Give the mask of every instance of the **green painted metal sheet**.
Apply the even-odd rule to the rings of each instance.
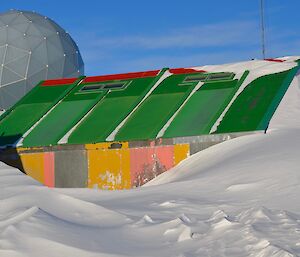
[[[181,74],[179,75],[173,75],[165,79],[141,105],[120,130],[114,139],[119,141],[128,140],[134,140],[153,139],[168,120],[185,100],[197,83],[198,82],[182,84],[187,75],[185,74]]]
[[[1,121],[7,116],[11,113],[12,110],[16,109],[16,107],[20,105],[29,98],[34,97],[35,93],[39,90],[40,86],[43,83],[41,82],[36,86],[34,87],[23,97],[7,110],[0,116],[0,121]]]
[[[23,141],[23,146],[27,147],[36,146],[42,146],[55,145],[92,107],[103,97],[108,93],[108,90],[101,90],[89,92],[84,92],[80,90],[87,85],[80,84],[74,88],[70,94],[66,97],[39,123]]]
[[[105,141],[106,138],[115,128],[136,106],[153,86],[160,76],[155,77],[151,77],[139,78],[128,81],[129,85],[124,90],[116,91],[112,91],[96,105],[92,112],[85,118],[69,137],[68,143],[75,144],[91,143]]]
[[[8,112],[2,119],[0,122],[0,145],[2,146],[15,144],[25,132],[31,128],[43,115],[68,93],[77,84],[80,79],[78,79],[74,84],[54,86],[41,86],[40,84],[37,86],[11,108]]]
[[[18,101],[10,108],[0,117],[0,121],[2,120],[11,113],[11,112],[16,110],[18,106],[20,106],[24,104],[29,104],[38,102],[55,102],[56,98],[56,96],[58,96],[62,93],[63,97],[65,95],[64,92],[68,92],[75,86],[77,82],[71,85],[70,84],[66,85],[53,86],[50,88],[47,86],[42,86],[43,82],[42,80],[38,85],[34,87],[23,97]]]
[[[249,71],[245,71],[240,80],[224,81],[213,82],[204,84],[188,101],[177,115],[163,135],[166,138],[170,137],[193,136],[204,134],[209,134],[210,130],[223,111],[226,107],[249,73]]]
[[[196,77],[200,77],[199,73],[179,74],[174,74],[164,80],[160,84],[132,114],[132,112],[161,76],[165,70],[157,76],[151,77],[126,78],[83,84],[77,84],[81,77],[72,85],[46,86],[39,85],[32,90],[0,118],[0,146],[13,145],[34,125],[33,129],[26,137],[23,142],[24,147],[57,145],[60,139],[75,126],[75,130],[70,135],[67,144],[81,144],[103,142],[123,120],[131,114],[124,125],[115,136],[115,141],[145,140],[154,139],[166,123],[170,119],[191,93],[198,82]],[[292,80],[299,68],[299,66],[287,71],[268,75],[258,78],[250,83],[237,98],[226,113],[215,133],[224,133],[248,131],[265,130],[268,124]],[[239,81],[229,78],[225,81],[206,80],[204,85],[194,93],[180,110],[162,137],[167,138],[208,134],[216,121],[229,103],[236,92],[249,73],[247,70]],[[198,74],[193,80],[193,75]]]
[[[269,120],[261,125],[261,121],[263,120],[271,105],[274,99],[280,90],[291,70],[286,71],[261,77],[251,82],[243,91],[238,97],[229,109],[217,129],[216,133],[240,132],[245,131],[249,131],[262,130],[266,129],[268,124]],[[277,107],[280,101],[279,100],[277,104],[272,107],[274,108]]]
[[[177,115],[163,135],[166,138],[181,136],[194,136],[204,134],[209,134],[210,130],[218,118],[229,103],[233,96],[247,76],[249,72],[248,71],[243,74],[240,80],[222,81],[204,84],[188,101]]]

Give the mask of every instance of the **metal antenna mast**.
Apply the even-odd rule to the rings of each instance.
[[[261,36],[262,52],[262,56],[264,60],[266,57],[265,40],[265,27],[264,10],[264,0],[260,0],[260,6],[261,22]]]

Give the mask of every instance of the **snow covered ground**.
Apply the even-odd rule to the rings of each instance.
[[[124,191],[101,191],[86,189],[49,189],[13,168],[0,163],[0,257],[21,256],[35,257],[78,256],[176,256],[180,257],[203,256],[285,256],[300,256],[300,100],[298,83],[295,79],[271,124],[269,133],[252,135],[239,138],[216,145],[192,156],[170,171],[161,175],[142,188]]]

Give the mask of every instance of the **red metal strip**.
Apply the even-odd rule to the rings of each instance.
[[[275,59],[270,58],[266,59],[263,59],[267,61],[278,62],[285,62],[285,60]]]
[[[161,70],[152,70],[154,71],[136,72],[120,74],[105,75],[101,76],[86,77],[83,82],[84,83],[96,82],[100,82],[114,80],[119,80],[130,79],[146,77],[153,77],[158,75],[160,71]]]
[[[197,70],[190,68],[173,68],[168,70],[170,71],[170,72],[174,74],[185,74],[194,73],[198,73],[207,72],[203,70]]]
[[[79,78],[64,78],[66,79],[61,79],[45,80],[42,84],[42,86],[52,86],[67,85],[72,84]]]
[[[44,184],[49,187],[54,187],[55,185],[55,159],[54,152],[48,152],[44,153]]]

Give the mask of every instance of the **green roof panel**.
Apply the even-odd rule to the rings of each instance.
[[[93,107],[99,100],[107,94],[108,90],[104,90],[92,92],[81,92],[82,87],[84,87],[83,83],[78,85],[78,86],[74,88],[70,94],[66,97],[39,123],[36,126],[26,138],[24,139],[23,146],[27,147],[36,146],[44,146],[53,145],[57,144],[60,139]]]
[[[260,126],[261,122],[268,111],[272,103],[278,92],[279,92],[290,72],[293,72],[293,70],[289,70],[283,72],[267,75],[258,78],[253,81],[247,86],[233,103],[225,115],[217,129],[216,133],[240,132],[247,131],[263,130],[267,128],[271,115],[267,122],[265,122],[263,126]],[[276,109],[287,88],[281,93],[280,99],[278,99],[277,104],[273,106],[274,110]]]
[[[0,125],[0,146],[11,145],[15,144],[36,122],[60,100],[69,93],[72,88],[77,84],[80,79],[77,79],[74,83],[65,85],[59,85],[43,86],[43,82],[34,88],[24,97],[18,102],[9,110],[8,110],[6,115],[1,118]]]
[[[239,80],[233,80],[213,82],[206,83],[193,95],[176,116],[165,132],[163,137],[176,137],[177,135],[186,136],[194,136],[202,134],[208,134],[217,119],[228,104],[238,89],[249,73],[247,70]]]
[[[137,140],[154,139],[160,130],[168,120],[185,100],[198,82],[192,82],[184,84],[183,82],[187,75],[185,74],[181,74],[179,75],[173,75],[165,79],[161,83],[153,92],[140,106],[131,116],[125,124],[116,135],[115,140],[119,141],[130,140]]]
[[[68,143],[74,144],[98,142],[105,141],[106,138],[121,121],[133,110],[151,88],[158,79],[160,77],[146,77],[127,81],[129,85],[123,90],[117,91],[111,91],[106,97],[99,101],[93,110],[78,126],[68,139]]]

